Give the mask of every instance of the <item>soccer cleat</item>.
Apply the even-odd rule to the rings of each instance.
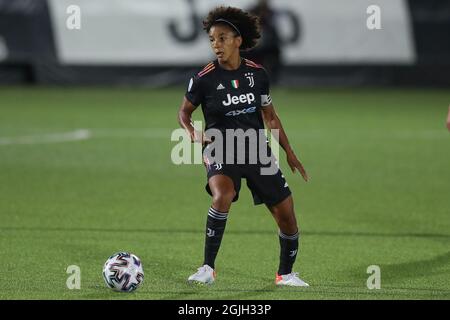
[[[305,287],[309,287],[309,285],[298,277],[298,273],[296,273],[292,272],[292,273],[284,275],[280,275],[276,272],[276,277],[275,284],[279,286],[290,286]]]
[[[188,278],[188,282],[192,283],[196,283],[209,285],[213,283],[216,277],[216,274],[214,270],[208,265],[204,265],[201,267],[197,269],[199,270]]]

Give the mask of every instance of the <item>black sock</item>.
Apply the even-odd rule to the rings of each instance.
[[[297,254],[299,245],[299,234],[298,232],[293,235],[286,235],[279,231],[280,251],[280,262],[278,272],[279,275],[283,275],[291,273],[293,265],[296,259]]]
[[[208,214],[206,228],[205,244],[204,259],[204,264],[208,265],[214,269],[214,265],[217,254],[220,247],[221,242],[227,221],[228,213],[218,211],[211,207]]]

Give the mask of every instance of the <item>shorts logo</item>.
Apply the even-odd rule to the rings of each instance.
[[[255,84],[253,76],[253,73],[246,73],[245,76],[249,81],[249,87],[252,87],[250,88],[254,87]]]
[[[215,164],[214,166],[215,170],[221,170],[222,168],[222,164]]]

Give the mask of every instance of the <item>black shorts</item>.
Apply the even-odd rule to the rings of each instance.
[[[261,164],[212,164],[206,166],[208,180],[213,176],[219,174],[225,175],[231,178],[234,184],[236,195],[232,202],[238,201],[241,184],[241,179],[245,177],[248,187],[252,194],[255,206],[263,203],[270,207],[275,205],[281,202],[289,196],[291,192],[285,179],[279,167],[275,174],[269,175],[265,175],[261,174],[261,168],[266,167]],[[205,188],[208,193],[212,195],[208,182]]]

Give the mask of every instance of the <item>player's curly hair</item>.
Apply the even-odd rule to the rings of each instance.
[[[250,50],[256,46],[261,35],[259,18],[239,8],[231,7],[219,6],[209,12],[209,14],[203,22],[203,28],[208,34],[212,26],[220,23],[222,24],[226,24],[234,30],[236,34],[242,36],[242,42],[240,50]],[[226,20],[227,22],[221,21],[222,20]],[[230,22],[233,26],[227,23]],[[235,30],[236,27],[239,30]]]

